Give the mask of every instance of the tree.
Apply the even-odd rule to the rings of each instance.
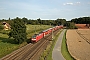
[[[67,28],[72,29],[77,29],[77,27],[76,27],[74,22],[67,22],[66,25]]]
[[[38,24],[42,24],[42,23],[40,18],[36,20],[40,23]]]
[[[28,21],[28,19],[24,17],[23,19],[22,17],[22,20],[26,25]]]
[[[12,20],[10,18],[10,16],[8,20]]]
[[[65,25],[66,23],[66,19],[58,19],[56,20],[58,25]]]
[[[11,29],[12,29],[10,33],[9,32],[9,37],[13,37],[16,42],[16,43],[20,44],[26,41],[27,37],[26,36],[26,27],[24,23],[21,19],[17,17],[18,18],[13,19],[13,23],[11,25]]]
[[[71,20],[71,22],[73,22],[77,24],[90,24],[90,17],[79,17],[81,18],[76,18]]]

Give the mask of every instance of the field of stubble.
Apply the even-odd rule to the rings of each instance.
[[[73,30],[67,30],[66,36],[67,42],[67,44],[68,50],[72,57],[73,57],[77,60],[89,60],[90,58],[90,29],[77,29]]]

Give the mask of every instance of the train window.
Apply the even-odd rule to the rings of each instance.
[[[35,35],[31,37],[33,38],[37,38],[35,37],[39,34],[35,34]]]
[[[33,37],[32,35],[32,38],[36,38],[35,34]]]

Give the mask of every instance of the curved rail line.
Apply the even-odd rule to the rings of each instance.
[[[33,53],[28,56],[25,60],[29,60],[27,59],[32,60],[38,60],[39,58],[38,54],[39,56],[41,52],[46,48],[49,43],[49,41],[52,37],[51,34],[48,38],[47,36],[47,40],[43,40],[45,41],[40,45],[38,47],[34,52],[33,50]],[[54,34],[55,34],[55,33],[54,32]]]
[[[29,47],[33,45],[31,44],[27,44],[27,45],[15,51],[10,54],[7,55],[0,60],[6,60],[4,59],[8,60],[13,57],[14,57],[19,53],[23,52],[25,48],[26,50],[29,45]]]
[[[51,34],[50,34],[44,38],[41,39],[41,40],[34,44],[28,44],[25,46],[17,50],[6,56],[1,59],[2,60],[34,60],[32,59],[36,60],[35,59],[37,60],[36,55],[37,57],[39,52],[39,56],[41,52],[39,51],[43,51],[46,47],[48,43],[49,45],[49,40],[51,40]],[[60,30],[58,30],[53,33],[55,34]]]

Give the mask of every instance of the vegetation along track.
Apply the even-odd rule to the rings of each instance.
[[[46,47],[49,42],[49,40],[51,40],[52,35],[50,34],[44,38],[41,39],[41,40],[34,44],[31,44],[31,43],[17,50],[6,56],[1,59],[2,60],[37,60],[41,53]],[[54,36],[58,31],[60,30],[58,30],[54,32]]]
[[[76,31],[79,35],[79,36],[85,40],[86,42],[90,44],[90,41],[85,37],[77,30]]]

